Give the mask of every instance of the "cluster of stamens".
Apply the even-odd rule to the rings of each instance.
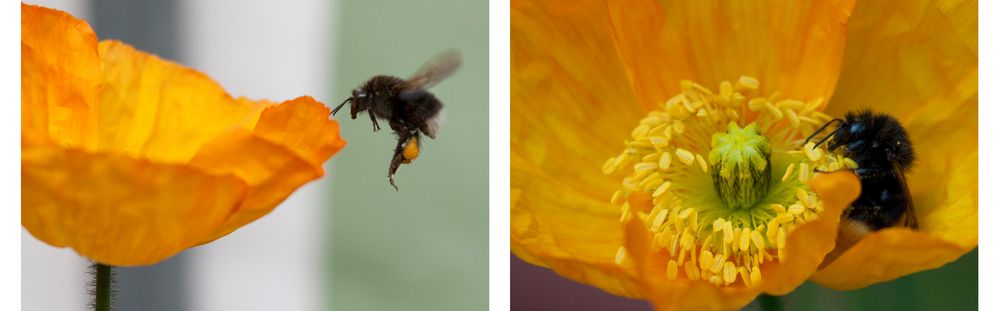
[[[718,286],[726,286],[739,281],[748,286],[762,281],[761,265],[774,260],[784,263],[788,236],[800,225],[816,219],[823,209],[823,204],[806,184],[816,172],[856,167],[854,161],[827,152],[811,143],[803,144],[802,139],[831,118],[816,110],[822,105],[823,98],[807,101],[782,98],[776,93],[766,97],[756,96],[759,83],[755,78],[740,77],[737,83],[721,82],[718,94],[689,80],[680,84],[681,92],[664,103],[661,110],[652,111],[635,127],[621,154],[607,160],[602,169],[605,174],[626,172],[621,189],[612,195],[610,203],[621,206],[621,222],[628,222],[637,216],[652,234],[651,249],[665,255],[668,279],[705,280]],[[651,196],[651,206],[631,206],[628,198],[635,195]],[[618,265],[627,260],[627,251],[621,246],[616,257]],[[728,182],[728,187],[718,187],[717,182]],[[732,147],[731,142],[746,144]]]

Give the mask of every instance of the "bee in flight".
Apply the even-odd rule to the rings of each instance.
[[[373,126],[373,131],[379,131],[378,119],[386,120],[398,139],[390,165],[388,175],[390,184],[398,191],[394,176],[400,165],[414,161],[419,156],[421,141],[420,132],[434,140],[437,134],[443,105],[434,95],[426,90],[453,74],[461,66],[461,55],[458,50],[450,49],[437,54],[414,74],[405,80],[393,76],[379,75],[372,77],[359,87],[353,90],[351,96],[333,110],[330,115],[335,115],[345,104],[350,103],[351,119],[356,119],[359,113],[367,111]]]
[[[905,175],[911,168],[915,159],[913,147],[905,130],[897,119],[889,115],[868,110],[849,112],[844,119],[834,119],[820,128],[805,140],[806,143],[831,124],[840,123],[832,132],[816,143],[816,147],[829,140],[828,150],[833,151],[843,146],[843,154],[857,163],[857,167],[854,171],[861,180],[861,195],[843,213],[840,226],[837,248],[831,255],[835,258],[865,235],[887,227],[900,226],[918,229],[914,208]]]

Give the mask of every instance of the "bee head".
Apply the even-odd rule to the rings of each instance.
[[[842,146],[851,141],[853,136],[858,133],[857,131],[859,124],[853,123],[843,123],[833,131],[828,147],[828,150],[834,150]]]
[[[367,109],[370,99],[367,93],[361,88],[357,88],[352,91],[351,104],[351,118],[356,119],[357,114]]]
[[[331,115],[335,115],[346,103],[351,102],[351,118],[356,119],[357,114],[365,110],[367,106],[369,100],[367,94],[363,90],[359,89],[352,90],[352,96],[348,98],[335,108],[331,113]]]
[[[874,117],[873,113],[869,111],[863,111],[861,112],[852,112],[848,114],[844,122],[841,122],[834,132],[829,145],[829,150],[833,150],[848,143],[852,144],[863,140],[865,136],[869,135],[868,131],[872,120]]]

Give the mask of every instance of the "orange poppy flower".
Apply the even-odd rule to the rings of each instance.
[[[321,165],[346,144],[339,136],[339,123],[328,119],[329,108],[307,96],[278,104],[231,97],[206,75],[140,51],[118,41],[98,41],[89,24],[60,11],[22,4],[22,224],[33,236],[55,247],[70,247],[83,256],[107,265],[128,266],[155,264],[186,249],[215,240],[267,214],[300,186],[325,174]]]
[[[977,54],[967,54],[974,29],[961,18],[969,17],[966,5],[866,3],[855,9],[871,15],[866,25],[846,27],[855,7],[853,1],[836,1],[747,3],[663,1],[616,2],[588,1],[570,3],[514,1],[512,5],[512,61],[511,248],[519,258],[614,294],[648,300],[659,309],[728,309],[742,307],[760,293],[786,294],[814,274],[814,280],[831,287],[834,281],[872,284],[953,260],[977,245],[976,159]],[[848,173],[810,175],[813,167],[836,171],[856,164],[833,153],[801,150],[802,139],[831,118],[866,105],[895,114],[909,130],[920,161],[909,177],[921,230],[891,229],[871,235],[835,261],[821,262],[834,245],[840,213],[859,193],[857,179]],[[874,16],[883,11],[919,14],[942,7],[945,14],[932,16],[934,31],[900,35],[899,30],[912,24],[876,23]],[[893,250],[935,246],[935,251],[904,262],[901,255],[878,256],[874,250],[885,243],[894,243]],[[967,141],[949,140],[933,127],[945,125],[969,137]],[[939,49],[907,50],[902,62],[887,61],[913,42]],[[866,267],[906,266],[888,270],[848,268],[864,257]],[[913,243],[878,237],[902,230]],[[959,35],[943,39],[945,26],[959,27]],[[947,190],[929,187],[932,181],[946,180]],[[886,38],[896,38],[898,46],[885,46]],[[950,40],[958,46],[935,47]],[[915,40],[929,36],[935,43]]]

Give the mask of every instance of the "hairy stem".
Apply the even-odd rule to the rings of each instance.
[[[113,267],[98,263],[94,263],[92,267],[94,275],[94,288],[93,292],[94,298],[93,306],[96,311],[111,311],[112,283],[113,283],[112,274],[112,268]]]

